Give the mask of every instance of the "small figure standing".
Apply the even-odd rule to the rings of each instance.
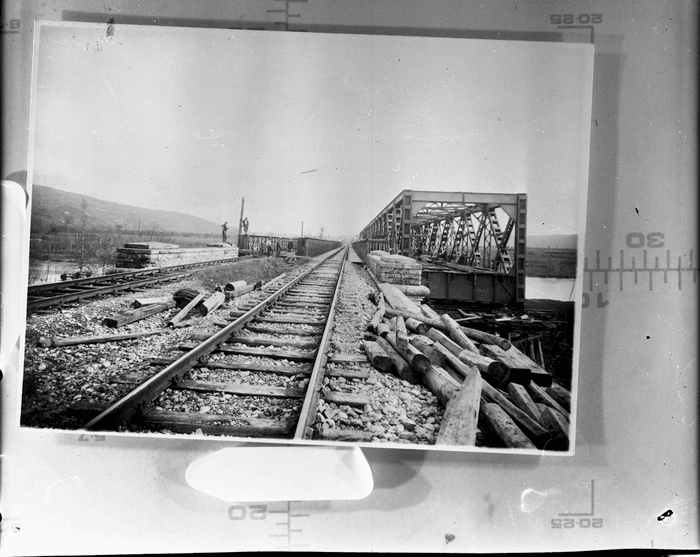
[[[272,254],[272,244],[269,238],[266,242],[267,254],[267,255],[269,258]]]
[[[243,230],[243,234],[247,236],[249,224],[247,218],[248,217],[244,218],[241,224]]]
[[[222,232],[222,241],[223,243],[227,243],[227,236],[228,226],[228,222],[226,221],[222,226],[221,224]]]
[[[276,246],[276,253],[275,257],[278,258],[279,258],[281,251],[282,248],[280,243],[281,242],[277,241]]]
[[[291,239],[288,243],[288,252],[290,252],[290,254],[293,250],[293,242]]]

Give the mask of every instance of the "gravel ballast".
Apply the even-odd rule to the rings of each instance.
[[[369,372],[369,378],[365,380],[325,377],[322,394],[333,391],[368,395],[371,402],[360,409],[321,400],[317,414],[317,426],[364,431],[372,433],[372,442],[410,444],[433,444],[442,419],[443,409],[434,395],[422,385],[413,385],[391,374],[377,371],[368,363],[328,363],[327,369],[354,369]],[[331,340],[331,356],[335,353],[363,353],[361,345],[368,324],[377,307],[369,300],[368,295],[377,288],[365,268],[346,262]]]
[[[185,327],[172,329],[164,333],[131,340],[53,348],[40,347],[38,343],[41,338],[107,335],[121,333],[152,331],[166,329],[166,322],[180,310],[175,308],[116,329],[102,325],[103,318],[131,309],[135,298],[171,297],[179,289],[191,288],[210,295],[216,285],[239,279],[251,282],[271,279],[298,266],[279,260],[267,259],[247,261],[200,271],[185,279],[130,293],[90,299],[70,307],[33,313],[27,316],[21,420],[21,426],[64,429],[79,429],[100,409],[105,408],[132,390],[137,383],[153,375],[159,369],[148,364],[151,359],[183,354],[175,349],[196,332],[216,332],[220,328],[213,324],[227,310],[233,309],[257,294],[253,292],[234,299],[223,308],[205,317],[193,310],[184,321]],[[125,375],[131,381],[123,382]]]
[[[131,340],[53,348],[40,347],[39,338],[101,335],[166,329],[166,323],[179,309],[172,309],[116,329],[102,326],[103,318],[130,309],[135,298],[170,296],[178,290],[188,288],[211,294],[215,285],[239,278],[236,273],[217,268],[200,272],[187,279],[131,293],[91,300],[76,306],[28,315],[25,351],[25,372],[21,426],[64,429],[79,429],[98,412],[113,403],[160,369],[148,362],[154,358],[172,358],[184,353],[179,347],[195,333],[213,333],[221,329],[216,324],[232,310],[245,307],[258,293],[253,292],[231,300],[205,318],[193,311],[184,321],[185,327],[172,329],[164,333]],[[444,411],[435,396],[423,385],[413,385],[389,373],[378,372],[367,362],[335,363],[330,361],[325,371],[353,370],[365,372],[369,378],[324,377],[321,394],[348,393],[365,396],[370,402],[362,407],[320,401],[316,416],[315,429],[355,431],[371,435],[371,443],[433,445]],[[268,399],[263,397],[203,393],[170,389],[153,400],[152,409],[218,415],[234,415],[294,422],[303,403],[303,399]],[[363,354],[362,345],[366,327],[376,308],[367,296],[377,288],[364,267],[346,263],[332,331],[329,359],[338,354]],[[230,383],[240,382],[252,385],[303,390],[308,386],[310,365],[278,359],[275,363],[288,369],[298,367],[300,373],[280,374],[199,367],[191,372],[190,378],[202,381]],[[246,262],[246,281],[265,280],[292,270],[292,266],[264,259]],[[213,353],[208,361],[220,363],[257,363],[260,357]],[[267,328],[284,330],[285,326],[269,323]],[[288,334],[273,334],[277,338],[296,338]],[[269,346],[265,350],[280,351],[279,347]],[[301,324],[299,330],[315,330]]]

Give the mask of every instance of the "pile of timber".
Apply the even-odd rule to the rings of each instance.
[[[116,328],[144,319],[151,316],[177,307],[179,311],[167,321],[167,327],[179,327],[183,326],[181,322],[195,309],[203,316],[210,314],[224,304],[227,299],[224,289],[217,287],[208,297],[203,293],[193,289],[181,289],[174,293],[172,298],[141,298],[134,301],[131,309],[103,319],[102,325],[109,327]],[[243,284],[238,284],[238,291],[244,290],[245,284],[242,280]],[[251,285],[247,292],[259,286]]]
[[[456,307],[445,307],[443,312],[439,306],[437,311],[441,313],[448,313],[461,325],[477,328],[502,335],[529,335],[560,327],[566,322],[552,318],[553,310],[531,308],[525,312],[501,308],[475,312],[469,311]]]
[[[363,346],[370,362],[379,371],[390,372],[411,383],[423,382],[446,408],[436,444],[477,446],[477,440],[487,446],[527,449],[565,450],[569,448],[571,393],[553,382],[550,374],[504,338],[463,326],[446,314],[439,315],[426,305],[417,306],[394,285],[382,283],[373,299],[378,307],[367,328],[370,334]]]
[[[224,285],[224,292],[227,299],[235,298],[252,291],[260,289],[263,285],[263,281],[258,281],[252,284],[245,283],[246,281],[240,280],[241,281],[230,282]]]

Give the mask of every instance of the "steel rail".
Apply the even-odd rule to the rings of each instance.
[[[31,293],[36,293],[48,290],[53,290],[73,286],[87,285],[104,282],[109,282],[142,275],[150,275],[159,274],[186,269],[207,266],[213,266],[217,264],[228,264],[251,259],[244,257],[232,258],[218,259],[187,263],[183,264],[126,271],[76,279],[28,285],[28,291]]]
[[[97,287],[79,292],[72,292],[28,301],[27,305],[29,309],[38,309],[54,305],[83,299],[95,296],[129,289],[141,286],[180,279],[188,276],[194,273],[194,270],[180,273],[164,274],[149,278],[122,284]]]
[[[222,264],[235,264],[242,261],[240,257],[234,259],[212,260],[187,264],[105,275],[74,280],[28,286],[28,297],[34,295],[38,292],[45,292],[46,295],[27,300],[27,310],[39,309],[59,304],[142,286],[170,281],[191,275],[199,267],[210,267]],[[139,280],[132,280],[142,275],[149,277]],[[75,288],[83,288],[83,290],[69,291]],[[51,296],[50,292],[59,292]],[[181,270],[186,272],[170,272]],[[99,285],[107,282],[105,286]],[[130,282],[119,282],[126,280]]]
[[[317,350],[317,354],[309,381],[306,395],[302,407],[294,436],[295,440],[308,439],[312,436],[310,429],[313,424],[318,403],[320,390],[324,376],[322,372],[327,362],[327,351],[332,334],[335,309],[339,296],[348,250],[346,250],[343,256],[341,267],[335,286],[334,295],[331,303],[325,328]]]
[[[170,386],[174,380],[183,375],[194,367],[200,358],[206,358],[219,345],[251,321],[269,305],[283,295],[290,289],[325,262],[345,248],[345,246],[331,252],[291,281],[280,288],[222,329],[179,358],[155,375],[147,380],[127,395],[112,405],[86,424],[81,429],[90,431],[115,429],[129,421],[138,412],[141,405],[153,399],[161,392]]]

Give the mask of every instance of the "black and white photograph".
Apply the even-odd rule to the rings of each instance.
[[[250,552],[483,554],[600,552],[633,549],[652,556],[699,549],[698,390],[698,10],[693,0],[543,1],[386,0],[102,0],[2,1],[0,127],[0,556],[234,554]]]
[[[46,22],[37,25],[31,89],[29,262],[20,427],[106,435],[195,437],[269,443],[361,446],[573,456],[593,69],[593,45],[449,38],[279,32]]]

